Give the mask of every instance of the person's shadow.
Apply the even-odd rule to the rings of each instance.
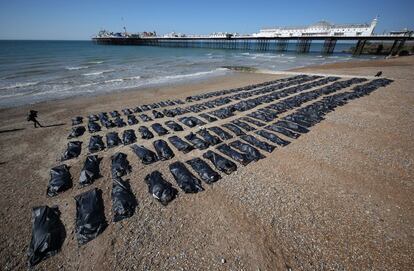
[[[18,131],[25,130],[25,128],[14,128],[16,129],[1,130],[0,129],[0,133],[6,133]]]
[[[43,125],[42,128],[54,127],[61,126],[65,125],[67,123],[57,123],[57,124]]]
[[[5,133],[15,132],[27,129],[25,128],[13,128],[15,129],[0,130],[0,134]],[[57,124],[43,125],[39,128],[43,128],[56,127],[65,125],[67,123],[55,123]]]

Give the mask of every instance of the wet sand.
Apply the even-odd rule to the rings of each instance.
[[[414,57],[405,57],[396,59],[332,64],[296,69],[299,72],[371,76],[381,69],[384,77],[396,80],[391,85],[377,90],[370,95],[350,102],[327,115],[326,119],[286,147],[278,148],[264,159],[239,169],[211,186],[204,184],[205,191],[197,194],[185,194],[180,191],[179,197],[164,208],[151,197],[143,180],[145,175],[156,169],[161,171],[170,182],[176,185],[168,170],[168,165],[175,160],[184,161],[202,154],[199,150],[185,155],[173,149],[177,156],[172,160],[146,166],[142,165],[126,145],[99,153],[103,160],[101,164],[102,177],[91,186],[79,189],[77,182],[84,159],[88,133],[81,138],[84,146],[80,157],[67,162],[71,167],[74,185],[71,189],[53,198],[47,198],[46,191],[50,168],[59,164],[58,160],[65,147],[71,127],[70,119],[75,116],[114,110],[167,99],[182,98],[194,94],[246,85],[280,78],[288,75],[241,73],[198,83],[134,90],[93,97],[76,98],[42,103],[36,105],[0,110],[0,176],[2,176],[1,207],[2,226],[0,230],[1,265],[4,270],[26,269],[26,254],[31,234],[31,208],[40,205],[58,205],[67,236],[60,252],[35,267],[40,270],[112,270],[116,269],[159,270],[284,270],[358,269],[405,270],[413,269],[414,245],[413,227],[414,223],[413,183],[414,137]],[[82,247],[78,247],[74,232],[75,202],[73,197],[94,187],[102,189],[108,226],[102,234]],[[112,224],[111,201],[110,155],[117,151],[126,152],[133,172],[128,176],[132,189],[138,200],[138,207],[134,217]],[[41,122],[53,127],[34,129],[25,119],[26,112],[32,108],[38,110]],[[138,125],[130,127],[137,131]]]

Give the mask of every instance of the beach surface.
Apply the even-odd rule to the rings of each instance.
[[[414,185],[414,56],[393,59],[337,63],[296,69],[291,72],[362,76],[372,76],[381,69],[385,78],[394,79],[392,84],[378,89],[369,95],[352,101],[326,115],[326,119],[287,146],[265,154],[266,158],[244,167],[240,165],[236,172],[223,178],[213,185],[202,184],[206,191],[196,194],[186,194],[180,191],[178,197],[167,206],[162,206],[152,198],[143,178],[154,170],[160,170],[168,181],[176,185],[167,167],[174,161],[182,161],[201,156],[202,151],[195,151],[185,155],[174,149],[176,155],[173,159],[146,166],[141,164],[128,146],[121,146],[100,152],[102,177],[89,187],[79,188],[77,183],[83,163],[90,134],[86,133],[79,139],[84,142],[81,157],[65,162],[70,166],[74,184],[72,188],[52,198],[46,196],[50,168],[62,163],[58,161],[66,146],[72,117],[106,112],[169,99],[183,99],[187,96],[217,90],[233,88],[291,76],[287,74],[240,73],[192,83],[124,91],[93,97],[80,97],[0,110],[0,175],[3,181],[0,196],[2,226],[0,228],[0,264],[3,270],[22,270],[27,268],[27,250],[31,236],[31,207],[43,205],[58,205],[66,232],[66,237],[60,252],[36,265],[37,270],[365,270],[414,270]],[[75,196],[94,187],[102,189],[108,227],[95,239],[79,248],[75,235]],[[111,197],[110,156],[118,151],[126,153],[133,170],[127,177],[138,202],[138,207],[132,217],[116,223],[112,223]],[[35,129],[25,119],[30,108],[39,111],[39,122],[50,127]],[[137,129],[141,124],[116,130]]]

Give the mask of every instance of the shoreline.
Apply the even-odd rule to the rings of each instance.
[[[169,85],[165,85],[154,87],[133,88],[126,90],[120,90],[94,96],[80,96],[69,98],[40,102],[39,103],[0,109],[0,122],[6,120],[2,117],[8,114],[13,115],[17,115],[21,118],[25,118],[24,114],[30,110],[34,109],[40,112],[40,118],[51,119],[50,112],[60,109],[66,112],[73,112],[73,117],[80,115],[86,115],[103,111],[120,110],[124,108],[136,106],[161,100],[167,100],[172,96],[183,99],[188,96],[205,92],[245,86],[251,84],[259,83],[284,77],[284,75],[280,75],[253,73],[236,72],[230,75],[215,77],[214,79],[191,82],[186,82]],[[2,126],[6,126],[4,122]],[[71,121],[69,119],[64,121]]]
[[[131,78],[142,77],[140,76],[130,76],[119,74],[112,78],[95,81],[95,79],[80,84],[74,83],[70,86],[64,84],[52,92],[51,90],[43,90],[38,92],[37,88],[43,88],[45,84],[41,79],[32,79],[29,83],[24,81],[9,85],[5,89],[8,94],[2,97],[1,109],[12,108],[30,104],[35,106],[39,103],[60,100],[68,100],[80,97],[91,97],[140,89],[145,89],[156,88],[168,85],[179,85],[192,84],[198,81],[214,81],[214,78],[226,77],[229,74],[246,71],[250,72],[259,71],[257,67],[257,60],[250,59],[251,66],[243,66],[244,63],[235,64],[234,66],[222,66],[201,72],[197,72],[170,76],[149,78],[145,76],[145,71],[142,78],[137,81],[131,81],[136,86],[126,85],[124,87],[123,82],[128,82]],[[341,56],[334,56],[332,60],[330,56],[321,58],[320,62],[317,57],[310,62],[305,63],[306,57],[292,55],[293,58],[303,58],[300,62],[293,64],[282,64],[290,62],[289,57],[284,60],[280,60],[280,64],[274,64],[281,70],[288,70],[291,66],[301,67],[302,64],[317,63],[328,63],[332,61],[349,61],[345,59],[335,59]],[[92,70],[87,74],[101,73],[107,71],[116,71],[107,66],[102,67],[85,65]],[[25,86],[27,83],[36,85],[32,87],[27,87],[14,93],[14,91],[9,93],[9,89],[13,89],[20,85]],[[279,55],[269,55],[269,60],[275,57],[283,59],[283,54]],[[67,76],[71,77],[69,72],[68,75],[62,75],[62,82],[65,82]],[[112,81],[119,81],[120,85],[112,85]],[[256,53],[249,53],[255,59],[257,58]],[[76,66],[83,67],[84,64],[72,64]],[[357,58],[350,61],[361,61],[361,59]],[[259,66],[264,67],[269,64]],[[100,61],[102,64],[106,61]],[[16,93],[16,97],[12,96]],[[250,60],[243,60],[244,62]],[[25,94],[26,92],[32,94]],[[64,68],[68,69],[69,66]]]
[[[296,68],[285,71],[275,71],[257,70],[253,72],[241,71],[234,71],[230,74],[196,80],[176,82],[170,85],[147,86],[135,88],[122,89],[96,95],[78,96],[39,102],[37,103],[5,108],[0,108],[0,112],[2,116],[9,114],[13,115],[17,114],[20,118],[24,119],[26,112],[32,109],[39,111],[44,120],[51,120],[50,112],[60,108],[73,113],[72,117],[79,115],[86,115],[103,111],[120,110],[124,108],[136,106],[161,100],[168,100],[170,95],[180,98],[184,98],[190,95],[211,91],[240,87],[248,85],[300,74],[316,75],[339,76],[341,72],[335,74],[335,71],[342,70],[348,74],[341,74],[346,77],[353,77],[372,78],[378,67],[389,66],[387,67],[400,66],[408,66],[413,56],[388,59],[362,60],[340,62]],[[375,68],[372,73],[361,74],[358,67]],[[0,117],[0,122],[4,122],[4,118]],[[7,127],[7,121],[1,125]],[[352,73],[353,68],[358,69]],[[394,76],[384,75],[392,78]]]
[[[34,270],[112,270],[116,269],[161,270],[258,270],[286,269],[299,270],[311,270],[320,267],[324,269],[413,270],[414,240],[412,233],[413,218],[414,134],[414,56],[391,59],[337,63],[294,69],[281,74],[263,73],[239,73],[199,82],[137,89],[89,97],[80,97],[45,102],[0,110],[0,174],[3,178],[0,194],[0,216],[4,225],[0,229],[0,265],[6,270],[27,270],[27,249],[31,236],[31,211],[34,206],[58,205],[67,235],[59,253],[41,262]],[[308,132],[295,139],[280,134],[281,138],[290,142],[286,147],[279,146],[271,153],[262,151],[265,158],[245,166],[237,162],[238,170],[229,175],[222,173],[222,179],[211,185],[201,183],[206,190],[196,194],[189,194],[179,190],[178,197],[166,206],[162,206],[152,198],[144,181],[146,175],[157,170],[178,189],[169,169],[170,163],[201,157],[204,151],[194,150],[185,155],[172,147],[176,156],[170,160],[143,166],[129,146],[117,146],[97,153],[102,159],[100,167],[102,176],[89,186],[81,188],[78,183],[91,134],[87,133],[76,139],[83,142],[81,156],[65,162],[70,168],[73,184],[71,188],[53,198],[45,196],[51,168],[61,164],[60,158],[68,142],[72,117],[123,109],[170,99],[182,99],[188,96],[218,90],[234,88],[290,76],[297,73],[342,75],[341,81],[353,76],[371,78],[379,70],[383,71],[383,77],[395,80],[389,86],[379,88],[369,95],[351,101],[326,114],[321,122],[309,128]],[[75,195],[97,188],[102,190],[107,228],[96,238],[79,248],[75,235]],[[112,222],[113,213],[112,208],[111,155],[117,152],[125,153],[133,171],[126,176],[139,205],[133,216],[120,222]],[[120,133],[125,129],[137,130],[139,126],[166,122],[166,117],[146,123],[140,120],[138,124],[121,128],[104,129],[96,134],[104,136],[113,131]],[[39,110],[39,122],[50,126],[36,130],[25,120],[28,109]],[[317,101],[320,97],[278,115],[277,119]],[[238,111],[234,117],[206,124],[219,126],[245,114]],[[183,132],[169,132],[182,138],[197,128],[185,128]],[[139,138],[137,142],[153,150],[152,141]],[[339,91],[352,91],[350,86]],[[239,139],[236,135],[229,142]],[[257,108],[265,108],[266,102]],[[188,114],[196,117],[201,113]],[[179,122],[178,117],[169,118]],[[257,136],[255,132],[245,132]]]

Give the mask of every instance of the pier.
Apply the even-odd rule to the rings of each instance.
[[[379,35],[373,35],[371,36],[314,36],[292,37],[254,37],[250,36],[230,37],[223,38],[219,37],[96,37],[92,39],[96,44],[117,45],[129,45],[152,46],[171,47],[194,48],[229,49],[242,50],[252,50],[266,52],[286,52],[291,44],[296,45],[294,50],[298,53],[309,53],[313,42],[321,43],[321,54],[332,54],[336,46],[339,42],[355,43],[351,53],[356,56],[364,53],[364,49],[368,44],[381,43],[376,49],[368,54],[387,55],[397,55],[407,42],[412,42],[414,39],[413,35],[407,36]],[[389,43],[388,49],[382,45],[382,43]]]

